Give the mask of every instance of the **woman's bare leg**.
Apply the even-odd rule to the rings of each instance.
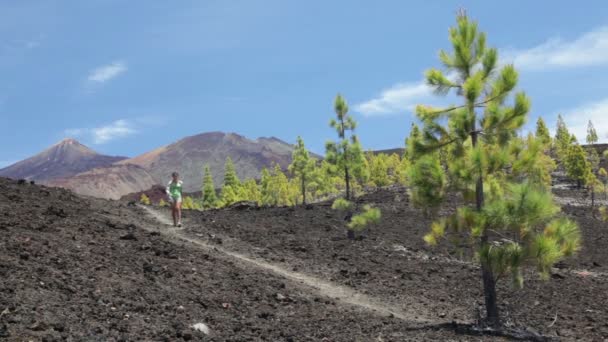
[[[176,210],[177,224],[181,225],[182,212],[181,211],[182,202],[177,202],[176,205]]]
[[[172,214],[174,225],[175,226],[177,226],[178,219],[177,216],[177,210],[178,202],[174,201],[172,204]]]

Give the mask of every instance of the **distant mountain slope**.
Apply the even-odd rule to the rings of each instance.
[[[0,170],[0,176],[16,179],[25,179],[45,182],[53,179],[69,177],[98,167],[107,166],[127,158],[102,155],[83,145],[73,139],[65,139],[34,156],[9,166]]]
[[[178,171],[184,180],[186,192],[200,191],[204,166],[209,164],[216,186],[220,186],[223,180],[224,163],[228,155],[233,160],[239,177],[243,179],[248,177],[253,178],[259,177],[262,167],[270,167],[273,163],[277,163],[283,168],[287,168],[291,160],[293,146],[276,138],[260,138],[253,140],[234,133],[210,132],[184,138],[174,143],[154,150],[136,157],[120,161],[119,165],[133,164],[145,168],[155,179],[158,183],[163,184],[169,180],[170,174],[174,171]]]
[[[51,180],[46,183],[50,186],[60,187],[69,189],[78,194],[109,199],[119,199],[125,194],[147,190],[157,184],[156,180],[143,168],[139,166],[130,164],[124,165],[112,165],[94,169],[69,177]]]

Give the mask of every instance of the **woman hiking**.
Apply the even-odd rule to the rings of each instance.
[[[179,175],[176,171],[172,173],[172,178],[169,182],[166,188],[166,192],[168,196],[170,204],[171,203],[174,226],[178,227],[182,227],[181,218],[182,192],[183,182],[179,179]]]

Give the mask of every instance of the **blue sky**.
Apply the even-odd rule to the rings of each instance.
[[[412,109],[416,103],[442,103],[447,100],[433,96],[422,82],[424,70],[440,66],[436,52],[449,46],[447,30],[454,22],[456,10],[462,5],[488,35],[488,42],[520,70],[520,86],[532,99],[531,121],[542,115],[552,128],[557,113],[563,113],[572,130],[582,139],[588,119],[592,119],[603,141],[608,141],[608,6],[605,1],[580,1],[574,7],[570,1],[355,1],[278,0],[258,1],[117,1],[109,0],[67,1],[20,1],[0,2],[0,167],[29,156],[66,137],[73,137],[105,154],[133,156],[191,135],[208,131],[233,131],[250,137],[275,136],[292,143],[299,134],[313,151],[322,153],[325,140],[335,137],[328,125],[336,92],[345,95],[359,124],[358,133],[366,149],[401,147],[413,118]]]

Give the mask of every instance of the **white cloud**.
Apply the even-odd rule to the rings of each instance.
[[[533,71],[541,71],[549,69],[591,66],[608,65],[608,26],[604,26],[583,34],[577,38],[568,41],[560,38],[552,38],[537,46],[527,49],[518,50],[508,49],[501,59],[501,63],[514,63],[517,68]],[[412,111],[416,104],[427,103],[434,98],[431,88],[423,82],[397,84],[383,91],[376,97],[356,105],[355,110],[366,116],[377,116],[401,113],[405,111]]]
[[[422,102],[422,100],[430,98],[433,94],[432,89],[423,81],[416,83],[405,83],[397,84],[383,91],[376,97],[372,99],[355,105],[354,110],[366,116],[377,116],[393,114],[408,111],[413,111],[416,105]]]
[[[587,129],[588,121],[591,120],[596,130],[600,142],[604,143],[608,142],[608,98],[607,98],[594,102],[590,102],[574,108],[563,111],[562,115],[567,126],[570,132],[576,135],[577,139],[581,144],[586,142]]]
[[[559,37],[552,38],[537,46],[528,49],[520,50],[507,50],[505,56],[505,60],[509,62],[513,62],[516,67],[531,70],[543,70],[560,68],[608,65],[608,25],[585,33],[573,40],[564,40]]]
[[[73,137],[83,137],[92,139],[94,144],[103,144],[117,139],[126,137],[137,133],[137,131],[129,121],[121,119],[100,127],[90,128],[82,128],[68,129],[64,131],[65,135]]]
[[[104,83],[114,78],[127,71],[127,64],[121,61],[117,61],[108,65],[102,66],[92,70],[87,78],[88,82],[99,83]]]

